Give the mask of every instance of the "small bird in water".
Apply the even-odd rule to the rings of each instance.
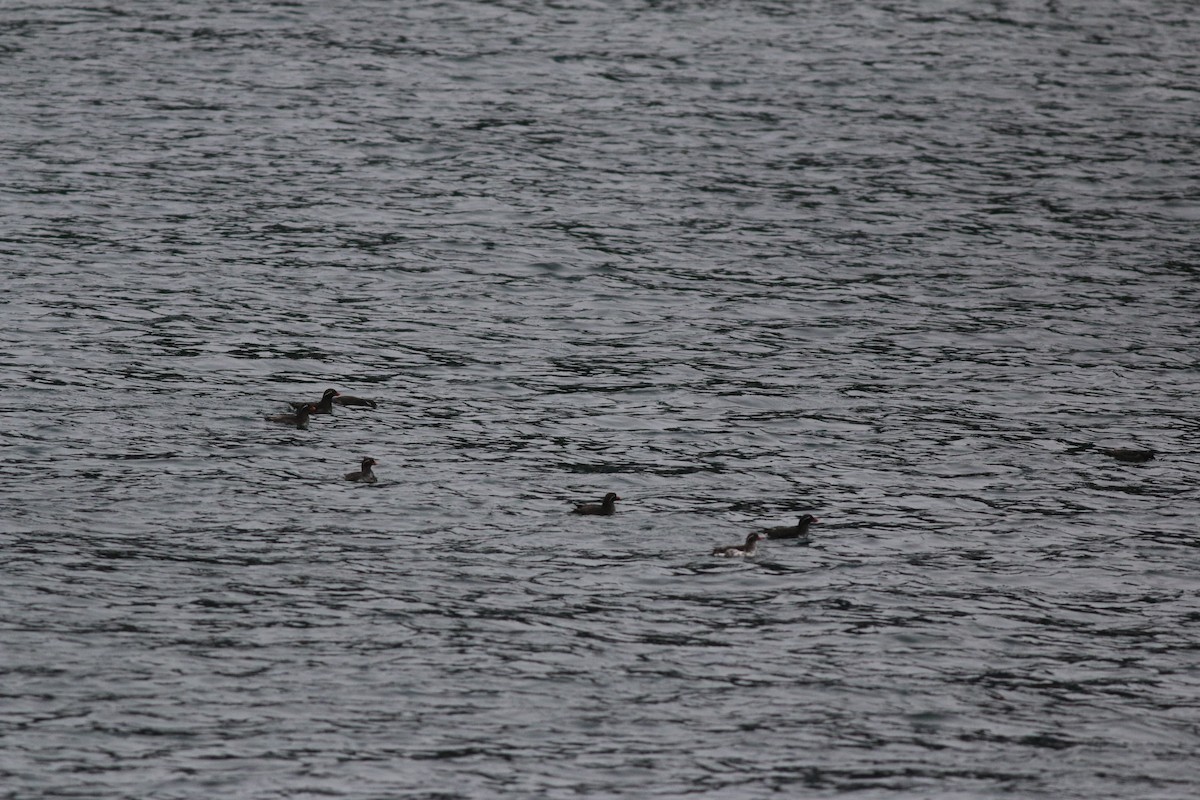
[[[796,526],[782,526],[765,529],[763,532],[766,538],[771,539],[788,539],[805,538],[808,534],[809,525],[819,522],[819,519],[810,514],[806,514],[800,517]]]
[[[345,474],[345,480],[363,483],[375,483],[377,479],[371,468],[378,463],[375,459],[368,457],[362,460],[361,465],[361,470]]]
[[[308,404],[298,409],[296,413],[275,415],[264,417],[267,421],[290,425],[292,425],[298,429],[307,429],[310,415],[315,412],[316,406],[313,404]]]
[[[757,551],[759,541],[766,538],[765,534],[761,532],[753,532],[748,535],[744,544],[740,545],[726,546],[721,546],[715,547],[712,551],[712,556],[729,557],[750,557],[755,555]]]
[[[597,504],[591,503],[576,503],[576,506],[571,513],[587,515],[613,515],[615,512],[615,502],[621,499],[615,492],[609,492],[604,497],[601,503]]]
[[[339,394],[337,390],[330,388],[323,393],[321,400],[315,404],[315,411],[311,412],[314,414],[332,414],[332,404],[334,400]],[[288,401],[293,409],[299,409],[307,405],[314,405],[306,402]]]
[[[1119,447],[1121,448],[1098,448],[1100,452],[1116,459],[1120,461],[1134,463],[1143,463],[1155,458],[1155,452],[1148,448]]]
[[[374,400],[352,396],[339,394],[334,399],[334,403],[341,406],[354,406],[376,408],[377,404]]]

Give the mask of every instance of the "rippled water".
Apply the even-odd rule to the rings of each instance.
[[[185,3],[158,1],[95,6],[7,5],[0,12],[2,370],[0,520],[0,797],[263,798],[695,797],[1192,798],[1200,791],[1200,596],[1198,416],[1200,20],[1189,2],[1047,2]],[[262,419],[329,387],[379,400],[377,410],[339,409],[301,431]],[[809,511],[822,518],[806,542],[768,542],[755,560],[724,561],[708,551]],[[622,494],[613,518],[571,516],[571,501]],[[374,487],[341,480],[367,454],[380,460]],[[1124,464],[1097,447],[1150,446],[1157,459]]]

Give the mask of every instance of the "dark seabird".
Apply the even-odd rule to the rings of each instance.
[[[615,501],[622,499],[614,492],[609,492],[604,497],[601,503],[597,504],[591,503],[576,503],[576,507],[572,511],[572,513],[588,515],[613,515],[615,512]]]

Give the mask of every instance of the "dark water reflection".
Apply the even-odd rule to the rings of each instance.
[[[3,139],[0,441],[8,458],[0,492],[0,675],[0,783],[12,797],[755,797],[759,796],[1189,798],[1197,793],[1197,432],[1196,59],[1191,7],[1183,3],[829,4],[398,4],[360,1],[323,8],[286,4],[2,9]],[[710,548],[811,511],[823,519],[808,541],[770,543],[751,561],[709,559]],[[262,419],[329,386],[380,401],[378,410],[339,409],[298,431]],[[614,518],[572,517],[567,509],[615,489],[623,498]],[[1146,464],[1121,463],[1098,448],[1135,444],[1158,451]],[[366,455],[379,459],[373,487],[341,481]]]

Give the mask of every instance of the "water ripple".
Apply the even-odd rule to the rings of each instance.
[[[160,0],[134,7],[11,8],[0,12],[5,142],[0,438],[9,456],[0,502],[4,782],[12,796],[271,797],[863,796],[1190,797],[1196,793],[1197,512],[1195,154],[1196,34],[1181,3],[1024,4],[935,9],[910,3],[803,7],[774,3],[479,4],[196,7]],[[754,560],[710,559],[710,549],[809,512],[822,518],[808,541],[767,543]],[[330,387],[378,401],[377,409],[339,408],[300,431],[262,419]],[[572,501],[622,494],[614,518],[571,516]],[[375,486],[341,480],[366,455],[379,459]],[[1101,448],[1152,447],[1154,461],[1121,463]]]

